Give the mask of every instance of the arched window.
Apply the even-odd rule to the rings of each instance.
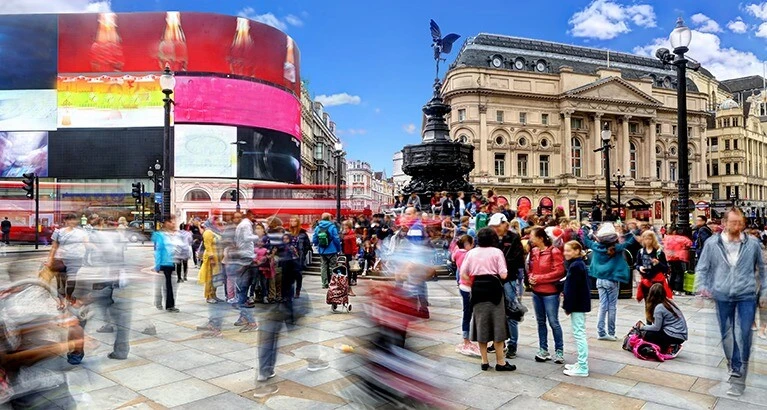
[[[223,201],[231,201],[231,194],[234,190],[233,188],[222,193],[220,200]],[[243,191],[240,191],[240,199],[241,201],[247,199],[248,199],[246,195]]]
[[[571,143],[572,147],[571,154],[571,162],[572,174],[577,177],[582,177],[582,144],[578,138],[572,138]]]
[[[188,192],[184,197],[184,201],[211,201],[211,197],[206,191],[199,189],[193,189]]]
[[[636,179],[637,175],[637,152],[635,143],[631,142],[633,143],[630,143],[630,176],[632,179]]]

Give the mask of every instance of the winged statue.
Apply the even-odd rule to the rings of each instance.
[[[430,29],[433,42],[432,43],[432,47],[434,51],[434,57],[436,64],[436,77],[439,78],[439,61],[446,61],[440,57],[443,54],[448,54],[451,52],[453,44],[460,38],[460,35],[453,33],[448,34],[443,37],[439,26],[432,18],[430,21]]]

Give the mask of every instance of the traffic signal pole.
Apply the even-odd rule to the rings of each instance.
[[[40,184],[39,180],[39,176],[35,175],[35,199],[34,197],[35,203],[35,250],[39,249],[39,236],[40,232],[39,215],[39,196],[40,198],[39,189]]]

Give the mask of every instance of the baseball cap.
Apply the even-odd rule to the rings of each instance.
[[[508,220],[504,214],[500,213],[496,213],[491,216],[491,217],[488,223],[488,226],[496,226],[500,225],[505,222],[508,222]]]

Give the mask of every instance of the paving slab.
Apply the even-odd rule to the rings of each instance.
[[[190,376],[179,371],[154,363],[144,365],[115,371],[106,374],[107,377],[122,385],[137,391],[146,389],[190,378]]]
[[[578,409],[634,409],[639,410],[644,406],[645,401],[624,396],[566,383],[561,383],[540,397],[548,401],[568,405]]]
[[[627,393],[627,396],[645,400],[651,402],[668,406],[673,406],[686,409],[711,409],[715,406],[717,399],[707,395],[661,386],[657,384],[653,384],[640,382]]]
[[[216,386],[197,379],[190,379],[163,385],[140,391],[141,394],[157,403],[169,408],[178,406],[193,402],[223,393],[224,390]]]

